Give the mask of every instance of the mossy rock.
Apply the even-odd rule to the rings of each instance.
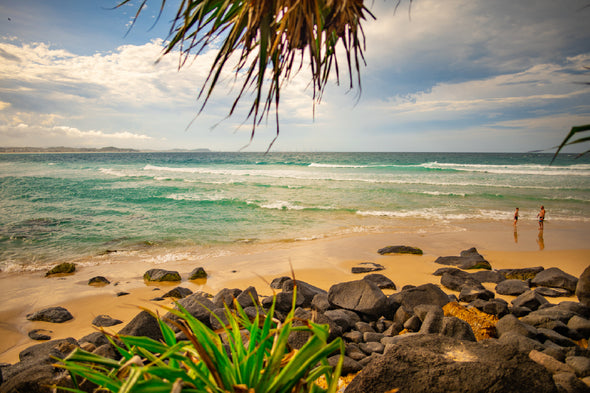
[[[201,267],[197,267],[191,272],[189,276],[189,280],[207,279],[208,275],[206,271]]]
[[[420,249],[415,247],[405,246],[401,245],[403,246],[390,246],[382,248],[378,250],[378,253],[382,255],[389,254],[404,254],[423,255],[423,251]]]
[[[65,262],[67,263],[62,263],[54,267],[46,273],[46,277],[51,275],[58,274],[69,274],[74,273],[76,269],[76,265],[73,263],[69,263]]]
[[[162,269],[151,269],[144,273],[143,279],[147,281],[154,282],[152,281],[159,282],[167,281],[169,282],[182,281],[179,273],[175,271],[170,271]]]

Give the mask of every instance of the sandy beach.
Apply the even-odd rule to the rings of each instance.
[[[418,285],[431,282],[439,285],[439,278],[431,274],[441,266],[433,262],[438,256],[457,255],[463,250],[474,247],[489,261],[494,269],[542,266],[546,268],[557,267],[574,276],[579,276],[590,263],[590,247],[588,243],[590,223],[547,222],[543,233],[539,233],[535,222],[520,222],[515,233],[512,223],[484,222],[464,223],[459,227],[431,228],[427,231],[407,231],[392,233],[364,233],[323,239],[266,244],[243,244],[209,259],[195,260],[189,257],[163,263],[139,263],[131,256],[104,256],[99,263],[80,260],[75,274],[59,277],[44,278],[45,271],[23,272],[0,272],[0,362],[15,363],[18,359],[18,353],[28,346],[38,343],[26,335],[32,329],[47,329],[53,339],[69,337],[80,338],[96,330],[90,323],[97,315],[106,314],[125,323],[113,327],[112,331],[118,331],[143,307],[163,313],[171,301],[150,301],[178,285],[197,291],[203,291],[214,294],[224,287],[244,289],[254,285],[260,295],[273,295],[268,284],[273,278],[290,274],[293,267],[296,278],[327,290],[333,284],[362,278],[362,275],[352,274],[350,269],[362,262],[376,262],[386,267],[380,272],[393,280],[399,289],[407,284]],[[59,305],[68,309],[74,316],[73,320],[60,324],[27,321],[26,315],[46,307]],[[183,278],[181,283],[148,285],[142,280],[143,273],[152,268],[160,268],[178,271]],[[377,249],[390,245],[407,245],[421,248],[425,255],[378,255]],[[188,272],[201,265],[209,273],[209,279],[198,282],[186,280]],[[99,275],[107,277],[112,284],[102,287],[87,286],[88,279]],[[569,298],[548,298],[553,302],[558,302]],[[117,296],[117,292],[129,292],[128,296]]]

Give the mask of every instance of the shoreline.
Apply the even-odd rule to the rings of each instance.
[[[590,223],[575,223],[550,222],[543,232],[543,250],[539,244],[539,234],[535,223],[529,222],[519,223],[516,242],[512,222],[462,223],[456,232],[447,229],[396,233],[362,233],[300,242],[244,245],[231,253],[200,260],[180,260],[150,264],[134,261],[132,256],[124,263],[107,263],[86,266],[81,264],[73,275],[45,278],[44,271],[8,273],[0,272],[0,286],[2,290],[0,304],[0,362],[18,362],[18,353],[26,347],[43,342],[29,339],[27,333],[34,329],[52,330],[51,339],[70,337],[80,338],[97,330],[90,325],[94,317],[103,313],[122,320],[123,324],[106,329],[115,332],[119,330],[144,307],[162,312],[161,306],[171,305],[170,300],[155,302],[150,300],[177,286],[215,294],[224,287],[244,289],[250,285],[255,286],[260,295],[273,295],[268,284],[273,278],[291,274],[291,265],[298,279],[327,290],[332,284],[360,279],[363,275],[350,273],[351,267],[363,262],[375,262],[385,266],[385,270],[380,272],[393,280],[399,290],[405,285],[440,284],[440,279],[431,273],[443,266],[433,263],[438,256],[457,255],[463,250],[474,247],[491,263],[493,269],[531,267],[535,266],[558,267],[577,278],[590,263],[590,249],[587,245],[587,235],[590,231]],[[60,324],[26,321],[26,315],[46,307],[58,305],[67,308],[74,316],[73,320]],[[153,267],[179,271],[183,279],[180,283],[168,284],[146,285],[142,278],[143,273]],[[425,255],[378,255],[377,250],[385,246],[402,244],[421,248]],[[188,273],[201,265],[210,276],[205,282],[193,282],[186,279]],[[99,275],[107,277],[112,283],[104,287],[87,286],[88,279]],[[116,297],[118,291],[129,291],[129,295]],[[553,303],[570,298],[547,298]]]

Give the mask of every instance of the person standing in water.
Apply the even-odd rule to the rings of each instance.
[[[537,215],[539,222],[539,229],[542,230],[543,230],[544,226],[545,214],[546,213],[543,205],[542,204],[539,214]]]
[[[519,209],[517,206],[514,214],[514,226],[516,226],[519,216]]]

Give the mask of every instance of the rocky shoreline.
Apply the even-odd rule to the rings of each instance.
[[[343,391],[348,393],[365,392],[387,392],[397,388],[399,392],[441,392],[445,391],[480,392],[590,392],[590,351],[586,348],[590,334],[590,266],[577,278],[554,267],[495,270],[473,247],[457,256],[440,257],[434,262],[445,266],[433,272],[433,278],[440,277],[440,284],[406,285],[398,291],[394,282],[380,271],[382,266],[370,262],[353,268],[362,279],[335,284],[327,290],[285,276],[274,279],[270,286],[276,293],[276,317],[282,319],[291,308],[295,283],[297,284],[296,318],[330,325],[330,338],[342,337],[347,345],[342,375],[356,375]],[[37,330],[29,333],[30,338],[49,341],[29,347],[19,354],[19,363],[0,365],[0,392],[51,392],[50,385],[71,386],[68,375],[52,365],[55,357],[63,358],[76,347],[115,359],[118,355],[103,333],[98,332],[76,339],[50,340],[50,332]],[[256,288],[236,289],[225,288],[214,295],[178,287],[152,300],[174,299],[198,319],[213,329],[221,327],[208,310],[223,317],[224,304],[232,305],[234,299],[248,312],[255,313],[258,307],[267,308],[274,298],[259,296]],[[142,311],[117,332],[122,335],[146,336],[157,340],[163,339],[157,321],[149,312]],[[74,317],[62,306],[28,313],[27,319],[59,323]],[[179,273],[153,268],[143,276],[146,281],[180,281]],[[98,326],[116,326],[124,322],[100,314],[91,324]],[[292,348],[300,348],[308,338],[304,333],[294,333],[289,340]],[[410,246],[380,248],[379,253],[418,252]],[[579,301],[548,302],[547,297],[572,296],[574,292]],[[191,277],[203,278],[206,273],[201,267],[191,272]],[[89,285],[108,285],[108,280],[93,278]],[[511,302],[498,298],[496,294],[511,297]],[[330,360],[336,364],[337,355]]]

